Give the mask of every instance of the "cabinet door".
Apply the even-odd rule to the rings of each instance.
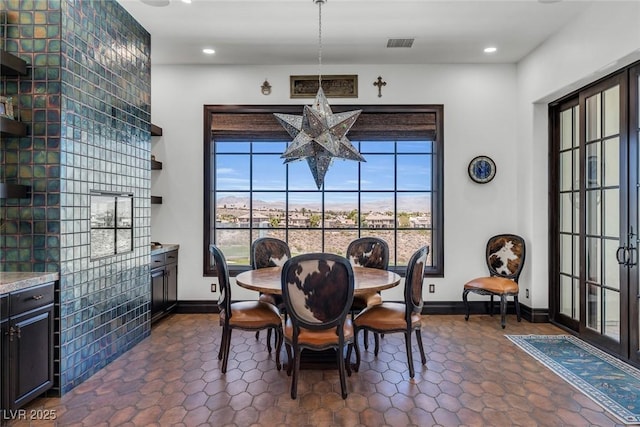
[[[173,263],[166,266],[166,305],[167,303],[166,310],[172,310],[177,303],[177,287],[178,267],[177,263]]]
[[[9,334],[7,342],[9,354],[9,382],[5,390],[7,401],[6,409],[16,409],[24,405],[51,387],[53,382],[53,303],[42,308],[9,319]]]
[[[151,270],[151,311],[152,319],[158,314],[163,312],[165,307],[164,283],[165,279],[165,268],[159,268],[157,269]]]

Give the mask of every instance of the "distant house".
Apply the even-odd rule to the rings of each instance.
[[[410,217],[409,219],[410,227],[415,228],[429,228],[431,225],[431,217],[429,216],[417,216],[415,217]]]
[[[295,213],[288,215],[288,225],[291,227],[309,227],[310,225],[310,219],[307,217],[301,214]]]
[[[244,228],[249,228],[250,221],[252,221],[252,227],[263,227],[265,223],[269,225],[269,216],[257,212],[253,214],[253,217],[248,213],[238,217],[238,223],[239,227]]]
[[[365,220],[369,228],[391,228],[395,226],[395,220],[394,216],[387,215],[378,213],[373,213],[366,216]]]

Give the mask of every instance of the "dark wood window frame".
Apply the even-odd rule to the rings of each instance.
[[[432,236],[431,249],[432,266],[425,271],[425,276],[436,277],[443,277],[444,273],[444,162],[443,105],[331,105],[334,113],[361,109],[362,113],[348,134],[349,140],[407,140],[425,138],[433,141],[432,188]],[[301,115],[303,105],[205,105],[203,121],[204,170],[203,177],[204,186],[203,245],[203,276],[214,276],[208,246],[213,240],[211,218],[211,209],[214,167],[211,160],[211,149],[215,139],[227,141],[245,141],[249,139],[259,141],[291,141],[290,137],[272,114],[276,112],[288,114]],[[235,266],[229,269],[232,275],[248,269],[248,266]],[[404,275],[405,267],[395,270]]]

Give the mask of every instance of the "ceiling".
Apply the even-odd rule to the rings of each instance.
[[[446,63],[516,63],[590,6],[591,1],[527,0],[494,1],[476,0],[467,1],[459,0],[327,0],[322,7],[322,64],[423,64]],[[319,6],[312,0],[192,0],[191,5],[178,0],[117,0],[151,35],[151,64],[282,65],[318,63],[319,45]],[[412,48],[386,48],[389,38],[415,38]],[[482,49],[491,45],[499,48],[494,54],[485,54]],[[215,55],[204,55],[201,50],[206,47],[215,49]]]

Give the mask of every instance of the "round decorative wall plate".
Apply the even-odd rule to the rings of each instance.
[[[475,182],[483,184],[491,181],[495,177],[496,171],[496,166],[494,161],[490,157],[481,155],[483,156],[478,156],[471,160],[468,167],[468,173],[471,179]]]

